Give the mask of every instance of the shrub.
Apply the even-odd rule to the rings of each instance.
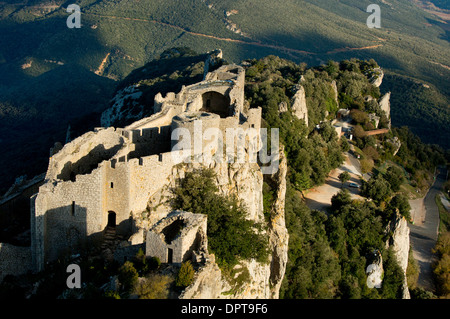
[[[372,159],[361,159],[360,161],[361,169],[362,173],[367,173],[371,171],[374,165],[374,163]]]
[[[347,171],[343,171],[345,172],[340,173],[338,177],[342,184],[342,185],[349,180],[350,180],[351,176],[350,175]]]
[[[119,294],[115,291],[111,290],[107,290],[104,294],[104,298],[109,299],[121,299]]]
[[[438,260],[433,266],[433,271],[436,277],[438,291],[440,295],[445,296],[450,296],[450,232],[447,232],[440,235],[439,239],[435,248],[433,252],[437,254]]]
[[[179,271],[175,280],[175,284],[177,287],[184,288],[189,286],[193,281],[194,276],[195,272],[192,265],[190,261],[189,261],[182,263],[181,267]]]
[[[122,284],[124,291],[130,291],[131,289],[137,281],[138,279],[138,273],[134,266],[132,262],[128,261],[127,261],[119,268],[118,279],[121,284]]]
[[[149,270],[156,270],[160,268],[161,262],[159,258],[155,256],[154,256],[147,259],[147,263]]]
[[[396,192],[400,189],[400,185],[403,183],[404,179],[404,174],[403,170],[399,167],[395,166],[390,166],[392,167],[389,167],[384,175],[384,178],[390,183],[391,187],[392,190]]]
[[[398,212],[403,216],[409,221],[411,220],[410,209],[411,211],[411,206],[410,206],[408,198],[404,195],[402,194],[398,194],[393,197],[389,203],[389,208],[392,212],[398,209]]]
[[[164,275],[156,274],[152,274],[148,276],[139,280],[135,286],[134,292],[139,296],[139,299],[167,299],[169,296],[169,288],[172,281],[171,277]]]

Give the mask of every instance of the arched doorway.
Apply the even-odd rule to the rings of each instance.
[[[108,219],[107,226],[110,227],[115,227],[116,225],[116,213],[112,211],[109,211],[108,214]]]
[[[222,94],[214,91],[210,91],[202,94],[202,109],[199,111],[203,111],[218,114],[221,118],[225,118],[229,116],[230,99]]]

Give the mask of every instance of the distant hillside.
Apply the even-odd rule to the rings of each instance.
[[[392,124],[397,127],[404,126],[409,126],[412,132],[421,137],[423,142],[431,144],[438,144],[450,150],[450,106],[449,99],[438,91],[435,86],[424,84],[416,80],[403,76],[388,74],[384,77],[381,89],[384,91],[392,91],[391,104],[396,107],[391,107]]]
[[[366,59],[374,58],[389,74],[413,79],[432,87],[439,99],[424,94],[421,105],[430,105],[439,112],[450,104],[450,51],[448,26],[438,17],[425,11],[409,0],[375,1],[382,9],[382,29],[370,29],[365,25],[368,14],[365,9],[374,0],[287,0],[281,1],[257,0],[142,0],[138,1],[118,0],[74,0],[82,8],[82,27],[78,29],[67,29],[66,20],[69,15],[65,9],[68,3],[61,0],[27,0],[21,1],[1,1],[0,6],[0,129],[8,134],[0,137],[0,143],[7,142],[5,162],[10,164],[0,174],[0,186],[3,175],[9,183],[19,174],[34,172],[26,160],[12,161],[16,155],[35,154],[29,151],[35,148],[44,157],[55,140],[64,140],[67,125],[78,119],[80,129],[98,125],[99,119],[86,121],[86,116],[92,119],[108,106],[116,83],[129,75],[131,71],[144,65],[171,47],[191,47],[197,52],[207,52],[220,47],[229,62],[238,62],[250,58],[261,58],[271,54],[313,66],[332,60],[338,61],[351,58]],[[418,122],[416,115],[425,123],[433,122],[429,112],[403,114],[396,110],[414,110],[412,99],[398,100],[392,100],[393,123]],[[415,130],[425,141],[442,141],[441,129]],[[400,86],[387,80],[384,90],[395,90]],[[444,113],[443,120],[437,124],[444,128],[450,126]],[[20,127],[30,127],[28,134],[22,134]],[[47,166],[43,158],[38,166],[42,170]]]

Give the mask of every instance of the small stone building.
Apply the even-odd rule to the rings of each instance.
[[[207,216],[203,214],[194,214],[189,212],[179,211],[173,211],[157,223],[147,232],[146,241],[146,255],[150,257],[158,257],[162,263],[171,263],[180,264],[188,260],[200,262],[207,252]]]

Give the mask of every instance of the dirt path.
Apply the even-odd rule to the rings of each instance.
[[[100,75],[102,75],[105,68],[106,63],[108,58],[110,55],[110,53],[107,53],[107,54],[103,60],[102,61],[99,67],[95,72],[95,74],[102,76]]]

